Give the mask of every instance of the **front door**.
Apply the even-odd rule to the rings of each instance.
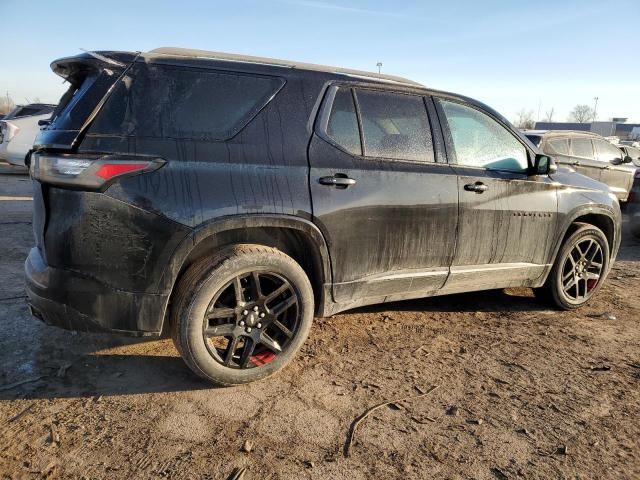
[[[446,293],[533,284],[549,263],[557,218],[557,201],[556,188],[547,176],[529,176],[530,153],[522,140],[497,119],[476,107],[453,100],[438,99],[441,123],[447,142],[449,160],[457,174],[459,198],[459,222],[456,249],[452,263],[450,276],[444,288]]]
[[[435,122],[432,136],[427,108],[434,110],[431,100],[417,94],[398,93],[371,89],[332,86],[327,92],[309,149],[310,181],[314,220],[327,239],[332,264],[334,300],[341,303],[370,303],[387,299],[416,297],[438,290],[445,283],[454,251],[458,209],[457,178],[450,166],[446,164],[439,127]]]

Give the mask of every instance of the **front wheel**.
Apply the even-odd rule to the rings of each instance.
[[[609,249],[608,242],[602,231],[593,225],[585,224],[579,224],[578,228],[572,233],[562,246],[547,280],[544,286],[536,291],[537,295],[552,302],[556,306],[565,310],[577,309],[587,303],[597,292],[601,287],[609,268]]]
[[[172,334],[175,345],[188,366],[197,374],[217,385],[226,386],[251,382],[269,376],[284,367],[295,355],[308,336],[314,313],[313,292],[309,280],[303,269],[293,259],[277,249],[256,245],[237,245],[224,250],[212,258],[205,259],[190,267],[180,282],[172,311]]]

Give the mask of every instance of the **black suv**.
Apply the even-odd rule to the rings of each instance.
[[[270,375],[290,361],[307,337],[314,315],[324,316],[362,305],[435,295],[528,285],[565,310],[581,306],[599,290],[615,256],[620,242],[620,212],[617,200],[604,185],[571,171],[556,171],[555,165],[495,111],[466,97],[430,90],[403,78],[323,66],[200,51],[164,48],[146,53],[98,52],[54,61],[52,69],[71,83],[49,125],[41,132],[30,158],[34,190],[34,247],[25,263],[28,297],[34,315],[51,324],[81,330],[103,330],[153,337],[170,330],[179,353],[196,373],[222,386],[247,382]]]

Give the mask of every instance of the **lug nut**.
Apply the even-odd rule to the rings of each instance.
[[[248,311],[247,310],[243,310],[242,314],[245,315],[249,314],[248,313]]]
[[[265,313],[264,312],[259,314],[260,318],[264,318],[265,317]]]
[[[253,309],[253,310],[257,312],[259,309],[259,307],[258,306],[254,306]]]
[[[247,333],[250,333],[252,329],[251,327],[247,327],[246,330]]]
[[[240,321],[240,326],[244,326],[245,324],[245,322],[244,321]]]
[[[258,328],[258,329],[262,327],[262,324],[261,323],[257,323],[256,327]]]

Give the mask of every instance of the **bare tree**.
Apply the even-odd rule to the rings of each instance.
[[[589,105],[583,104],[581,105],[576,105],[570,113],[569,117],[569,121],[581,123],[585,123],[591,121],[594,117],[594,110]]]
[[[535,122],[533,118],[534,112],[531,110],[528,111],[523,109],[517,112],[517,116],[515,122],[515,127],[523,129],[531,129],[535,127]]]
[[[552,107],[551,110],[550,110],[545,113],[545,117],[542,119],[546,122],[552,122],[553,120],[554,111],[555,111],[554,107]]]
[[[11,98],[8,93],[4,96],[0,97],[0,115],[4,115],[8,113],[14,109],[15,108],[15,104],[13,100]]]

